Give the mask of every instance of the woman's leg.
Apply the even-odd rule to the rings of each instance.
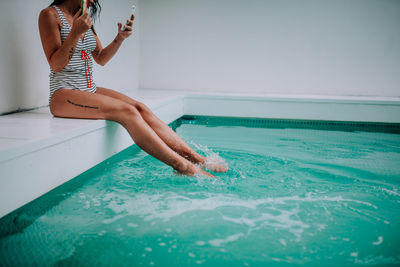
[[[188,175],[193,175],[199,172],[211,176],[200,168],[179,155],[168,146],[163,141],[143,119],[140,113],[135,107],[117,99],[104,95],[76,90],[62,89],[55,92],[51,99],[50,108],[53,115],[57,117],[91,119],[102,119],[116,121],[126,128],[128,132],[137,145],[149,154],[172,167],[179,172]]]
[[[97,93],[99,94],[108,96],[122,101],[131,105],[137,109],[140,113],[142,117],[146,122],[157,134],[167,145],[183,157],[184,157],[193,162],[200,164],[205,167],[211,170],[218,172],[226,172],[227,168],[218,164],[212,163],[208,163],[205,157],[200,155],[196,152],[179,137],[172,129],[156,116],[154,114],[147,106],[140,102],[136,101],[129,97],[123,94],[113,90],[100,87],[97,87]]]

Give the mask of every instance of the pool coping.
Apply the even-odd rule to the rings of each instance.
[[[87,120],[61,119],[52,117],[47,107],[39,110],[0,116],[0,124],[6,133],[9,125],[14,128],[14,133],[10,131],[10,136],[0,136],[7,145],[7,139],[14,139],[12,135],[22,131],[21,138],[17,138],[5,148],[0,146],[0,218],[75,177],[113,155],[134,144],[124,129],[117,123],[99,120]],[[152,90],[148,89],[124,92],[130,96],[148,105],[164,122],[169,123],[184,115],[239,117],[280,119],[297,119],[343,121],[400,123],[400,98],[392,98],[321,96],[297,96],[205,93],[170,90]],[[37,127],[46,128],[37,132]],[[35,133],[29,136],[29,132]]]

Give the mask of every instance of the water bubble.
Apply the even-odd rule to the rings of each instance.
[[[383,240],[383,237],[381,236],[379,236],[377,241],[371,243],[374,245],[378,245],[382,244]]]

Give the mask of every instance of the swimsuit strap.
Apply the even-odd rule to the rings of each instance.
[[[53,7],[55,8],[59,16],[63,26],[64,26],[65,22],[69,27],[69,25],[64,16],[63,13],[60,8],[55,5]]]

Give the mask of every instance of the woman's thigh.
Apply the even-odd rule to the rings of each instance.
[[[60,89],[55,92],[52,97],[50,103],[50,109],[52,114],[57,117],[91,119],[99,119],[118,120],[118,110],[121,114],[128,105],[122,101],[109,96],[77,90],[65,89]]]
[[[97,87],[96,93],[99,94],[111,97],[117,99],[134,106],[138,108],[139,107],[143,104],[121,93],[117,91],[109,89],[102,87]]]

